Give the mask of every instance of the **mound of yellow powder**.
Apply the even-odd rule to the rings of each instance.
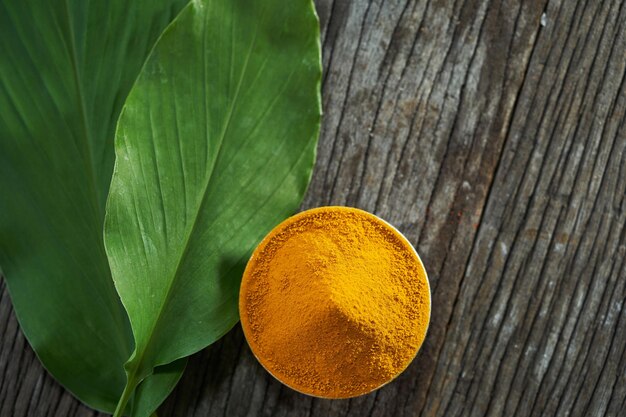
[[[372,391],[392,379],[408,366],[423,342],[430,315],[430,292],[424,267],[408,241],[387,223],[364,211],[345,207],[324,207],[303,212],[281,223],[261,242],[247,265],[240,292],[240,310],[242,326],[252,351],[266,369],[285,384],[303,393],[327,398],[343,398],[356,396]]]

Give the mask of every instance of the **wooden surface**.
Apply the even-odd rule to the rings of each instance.
[[[337,204],[356,206],[373,212],[392,222],[415,244],[429,272],[433,293],[432,323],[424,346],[408,370],[395,381],[373,394],[346,401],[317,400],[295,393],[272,379],[254,360],[238,326],[220,342],[193,357],[178,388],[161,409],[160,416],[304,416],[626,416],[626,0],[318,0],[317,4],[322,26],[324,71],[323,98],[325,113],[316,169],[304,207]],[[96,415],[73,399],[45,373],[19,331],[4,284],[0,284],[0,417],[47,416],[72,417]]]

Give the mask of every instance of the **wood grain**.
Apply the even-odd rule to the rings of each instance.
[[[318,400],[297,394],[272,379],[253,358],[238,326],[218,343],[193,357],[180,385],[160,410],[162,416],[375,416],[626,416],[626,62],[626,0],[318,0],[317,5],[322,24],[324,69],[323,96],[325,113],[315,174],[303,207],[337,204],[356,206],[373,212],[397,226],[416,246],[428,270],[433,291],[433,316],[426,343],[409,369],[395,381],[373,394],[345,401]],[[4,284],[0,284],[0,416],[99,416],[77,402],[44,372],[19,330]]]

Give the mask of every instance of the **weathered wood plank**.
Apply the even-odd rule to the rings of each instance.
[[[602,395],[622,402],[626,393],[616,384],[623,375],[624,338],[616,338],[624,297],[624,228],[625,218],[623,168],[626,156],[626,133],[623,129],[624,113],[625,33],[623,4],[596,2],[574,4],[550,4],[546,15],[553,16],[540,35],[491,193],[466,272],[441,356],[447,363],[440,362],[431,388],[440,396],[431,396],[425,410],[444,415],[603,415],[608,410],[598,400]],[[556,37],[561,49],[546,41]],[[619,415],[617,405],[610,415]]]
[[[626,415],[626,50],[626,2],[617,0],[353,0],[318,0],[317,5],[322,24],[324,69],[323,96],[325,112],[317,165],[304,208],[329,204],[353,205],[372,211],[398,226],[417,247],[429,271],[433,292],[433,318],[425,346],[409,369],[393,383],[372,394],[343,402],[309,398],[291,391],[272,379],[253,358],[238,327],[220,342],[193,357],[180,385],[160,411],[161,416],[553,416]],[[18,329],[4,285],[0,283],[0,416],[97,416],[62,390],[42,369]]]

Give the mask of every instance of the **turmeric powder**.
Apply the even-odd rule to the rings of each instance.
[[[430,316],[430,290],[425,270],[417,254],[408,241],[392,227],[377,217],[362,210],[345,207],[323,207],[303,212],[288,219],[273,230],[258,246],[247,265],[242,282],[239,301],[242,327],[253,353],[267,370],[285,384],[300,392],[324,398],[347,398],[367,393],[384,385],[404,370],[416,354],[424,339]]]

